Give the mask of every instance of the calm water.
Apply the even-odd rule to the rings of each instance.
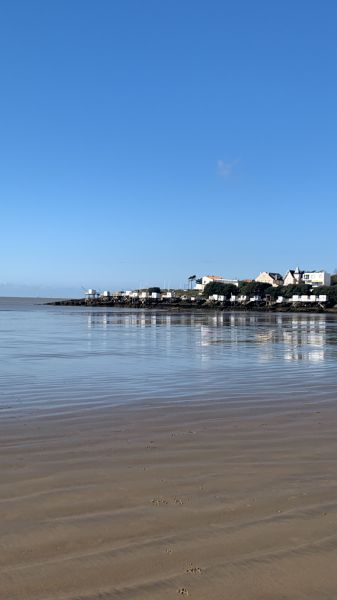
[[[333,315],[290,315],[254,313],[213,313],[178,314],[159,311],[151,312],[139,310],[41,306],[38,299],[0,299],[0,407],[2,416],[17,416],[22,413],[50,410],[57,412],[82,405],[87,407],[146,399],[194,399],[210,397],[230,401],[240,398],[251,402],[256,398],[270,400],[335,399],[337,394],[337,318]]]

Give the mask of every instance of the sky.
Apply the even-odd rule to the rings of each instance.
[[[83,287],[114,290],[151,286],[183,287],[189,275],[215,274],[230,277],[254,277],[264,270],[285,273],[288,268],[326,269],[332,273],[337,266],[336,245],[337,193],[337,5],[335,1],[291,0],[169,0],[99,0],[4,0],[0,5],[0,295],[81,295]]]

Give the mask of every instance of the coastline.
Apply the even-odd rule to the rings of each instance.
[[[111,300],[107,301],[103,299],[92,300],[88,302],[84,299],[66,299],[62,300],[57,300],[45,303],[46,305],[59,306],[74,306],[90,308],[90,307],[132,309],[158,310],[173,311],[194,311],[198,312],[202,311],[243,312],[297,313],[328,314],[337,314],[337,307],[325,307],[321,305],[306,305],[304,304],[296,305],[288,303],[282,306],[279,304],[273,304],[269,305],[253,303],[231,305],[230,303],[210,302],[193,302],[187,301],[177,302],[173,301],[167,302],[149,299],[140,301]]]

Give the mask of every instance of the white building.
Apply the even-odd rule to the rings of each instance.
[[[326,286],[331,286],[331,275],[323,270],[318,271],[307,271],[303,273],[302,280],[305,284],[310,285],[313,287]]]
[[[197,283],[195,286],[196,291],[197,290],[204,291],[205,286],[209,283],[215,283],[230,284],[234,285],[238,288],[239,282],[237,279],[233,279],[225,278],[221,276],[207,275],[208,276],[203,276],[201,279],[201,283]]]
[[[284,286],[291,285],[296,285],[302,282],[302,278],[305,271],[301,271],[298,266],[295,270],[288,270],[288,271],[284,277]]]
[[[85,298],[86,300],[90,300],[94,299],[99,295],[97,291],[94,289],[87,289],[89,290],[85,291]]]
[[[235,303],[234,304],[237,302],[239,303],[243,303],[247,302],[248,298],[247,295],[238,295],[236,296],[232,294],[229,299],[231,303]]]
[[[223,302],[225,301],[225,297],[224,295],[214,294],[210,296],[209,295],[209,300],[214,301]]]
[[[282,276],[278,273],[272,272],[262,272],[256,277],[255,282],[267,283],[271,286],[275,287],[282,286],[283,284],[283,280]]]
[[[296,303],[296,302],[307,303],[313,303],[318,302],[322,303],[327,302],[327,296],[325,295],[305,295],[301,294],[303,295],[293,295],[291,299],[291,302]]]

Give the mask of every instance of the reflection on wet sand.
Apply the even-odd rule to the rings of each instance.
[[[21,310],[7,312],[2,321],[2,346],[0,343],[0,408],[17,412],[23,409],[54,411],[75,406],[108,405],[153,399],[182,401],[206,398],[230,402],[244,396],[253,404],[259,399],[272,398],[276,404],[280,397],[274,392],[282,390],[282,399],[309,395],[314,398],[336,387],[337,333],[337,320],[333,315],[215,312],[179,312],[91,308],[47,307],[30,309],[24,305]]]
[[[163,312],[50,309],[7,313],[1,322],[0,357],[0,444],[1,448],[0,531],[2,550],[0,557],[0,597],[9,600],[137,600],[169,600],[183,596],[196,600],[271,600],[315,600],[336,598],[337,483],[336,478],[337,319],[323,316],[219,313],[177,314]]]
[[[193,340],[195,346],[204,348],[215,345],[225,348],[229,344],[233,347],[238,346],[255,345],[257,356],[257,361],[265,361],[272,360],[277,356],[287,360],[316,362],[324,360],[327,341],[332,344],[337,343],[337,335],[334,327],[330,332],[329,339],[327,340],[327,319],[325,315],[277,315],[273,314],[267,315],[234,313],[228,314],[219,312],[214,314],[205,313],[167,314],[163,312],[154,313],[146,312],[120,313],[93,311],[87,314],[87,329],[99,328],[106,329],[110,327],[131,328],[166,328],[168,332],[166,339],[167,345],[172,341],[169,332],[171,328],[185,329],[185,335],[191,343],[191,327],[195,334]]]

